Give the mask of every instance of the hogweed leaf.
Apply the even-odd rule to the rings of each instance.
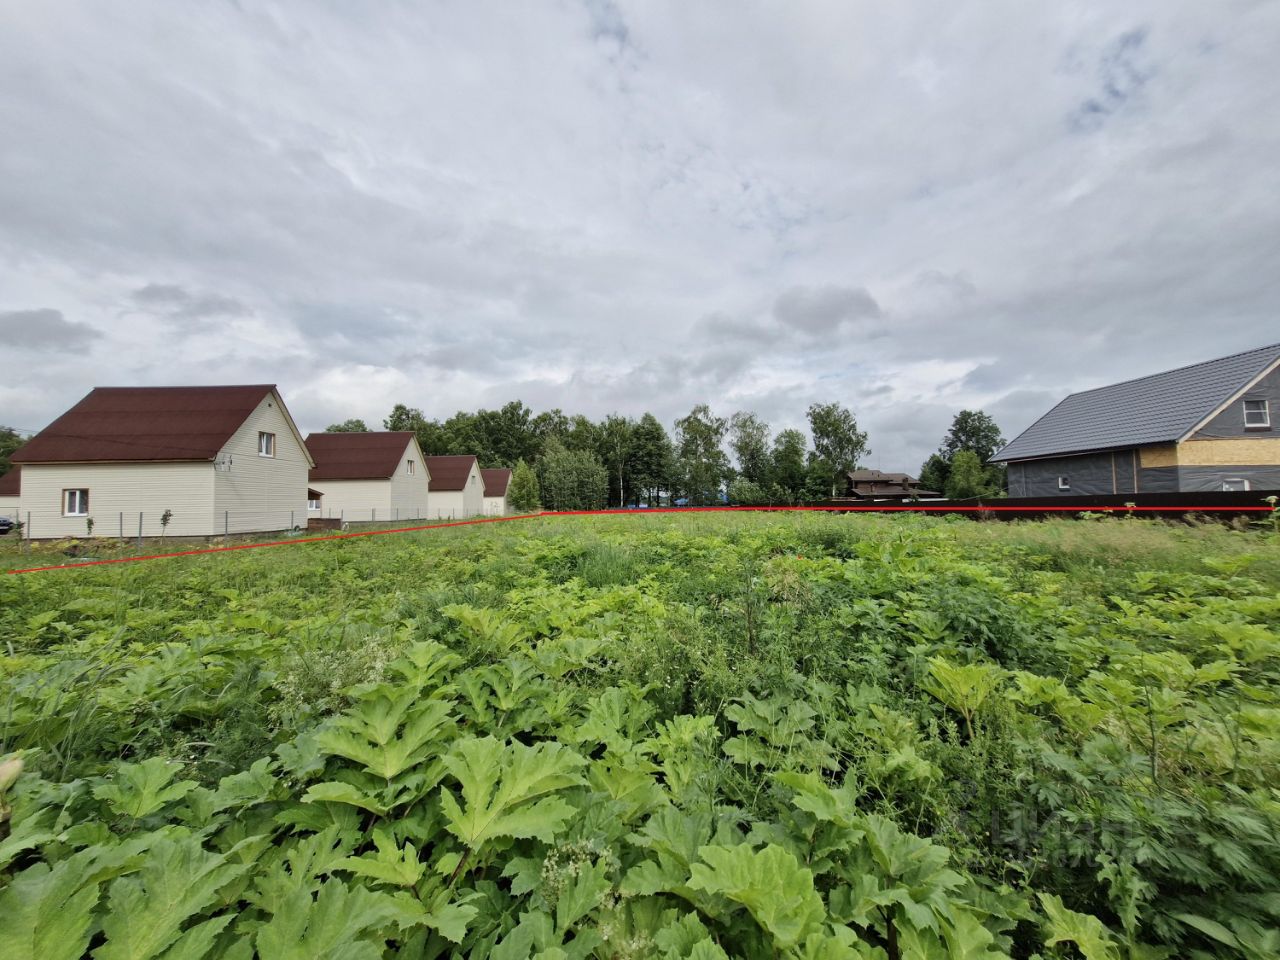
[[[376,798],[372,797],[352,784],[333,781],[326,781],[310,787],[303,796],[303,802],[310,803],[329,802],[347,804],[363,809],[380,816],[386,815],[390,808]]]
[[[779,846],[772,844],[757,852],[745,843],[734,847],[704,846],[698,851],[703,862],[693,864],[689,887],[720,895],[746,907],[752,916],[773,938],[777,946],[786,949],[794,946],[819,927],[825,916],[825,908],[814,887],[813,876],[792,854]]]
[[[180,766],[161,757],[152,757],[138,764],[122,763],[112,773],[112,781],[94,787],[93,797],[107,802],[113,812],[139,819],[156,812],[169,803],[181,799],[199,785],[194,781],[187,780],[171,783]]]
[[[455,943],[461,943],[471,922],[479,912],[479,908],[465,901],[477,896],[473,894],[463,899],[452,903],[445,902],[438,904],[422,916],[421,922],[437,931],[442,936]]]
[[[419,860],[416,848],[410,843],[406,843],[403,849],[398,847],[389,831],[377,828],[372,832],[377,853],[367,853],[359,857],[348,857],[338,863],[335,867],[382,882],[403,887],[414,887],[426,872],[426,865]]]
[[[94,920],[93,910],[99,900],[99,885],[94,876],[93,852],[86,851],[52,865],[39,863],[18,874],[0,895],[0,943],[3,947],[3,955],[10,960],[77,960],[85,954]]]
[[[226,913],[212,918],[196,925],[185,931],[181,936],[163,955],[162,960],[202,960],[208,953],[214,942],[223,929],[235,918],[234,914]]]
[[[929,672],[931,677],[923,685],[925,690],[944,704],[960,713],[965,722],[968,733],[972,737],[972,720],[977,711],[1002,682],[1006,674],[998,665],[986,663],[956,664],[938,657],[930,658]]]
[[[612,886],[608,876],[608,865],[602,862],[582,866],[560,893],[555,905],[556,929],[562,936],[601,902]]]
[[[164,839],[153,845],[136,876],[123,877],[113,882],[103,923],[106,943],[94,953],[95,960],[146,960],[157,955],[180,937],[184,923],[214,902],[219,889],[248,870],[250,865],[229,863],[226,856],[206,851],[195,837]]]
[[[405,919],[405,905],[387,894],[360,887],[349,887],[340,880],[330,879],[322,883],[314,900],[305,887],[294,891],[271,918],[257,932],[256,943],[260,960],[381,960],[386,938],[362,939],[361,935],[372,929],[382,928]]]
[[[332,726],[317,734],[317,742],[322,750],[363,765],[370,774],[389,780],[425,760],[430,753],[426,748],[439,739],[444,731],[457,723],[450,715],[450,704],[444,701],[419,701],[413,688],[397,690],[379,688],[365,695],[358,705],[336,719]]]
[[[55,815],[55,810],[46,808],[36,811],[31,815],[19,818],[12,823],[10,836],[0,839],[0,871],[22,852],[38,847],[54,839],[58,834],[50,828]]]
[[[1046,935],[1045,944],[1050,946],[1067,941],[1074,942],[1086,960],[1120,960],[1121,955],[1107,928],[1095,917],[1073,911],[1065,907],[1060,897],[1052,894],[1040,893],[1039,898],[1048,920],[1041,925]]]
[[[559,743],[541,743],[532,747],[517,743],[506,745],[492,737],[472,738],[458,741],[444,758],[444,765],[462,786],[462,806],[449,791],[441,792],[441,805],[446,817],[446,828],[473,850],[494,837],[534,837],[550,842],[574,809],[562,799],[546,795],[585,782],[579,771],[587,761]]]

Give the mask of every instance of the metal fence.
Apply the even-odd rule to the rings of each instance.
[[[456,509],[429,509],[425,507],[375,508],[351,510],[329,510],[223,511],[186,514],[169,510],[94,512],[80,517],[20,510],[13,518],[14,527],[8,536],[25,542],[62,540],[93,541],[111,540],[136,541],[167,539],[200,539],[271,534],[287,535],[304,532],[309,528],[345,529],[353,525],[421,523],[467,519]]]

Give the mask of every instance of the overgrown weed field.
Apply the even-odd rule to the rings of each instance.
[[[542,519],[135,564],[0,578],[0,625],[6,644],[0,705],[0,818],[0,956],[18,958],[527,958],[1280,957],[1280,542],[1274,533],[1116,518],[1004,524],[938,517],[731,514]]]

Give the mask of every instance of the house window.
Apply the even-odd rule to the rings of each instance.
[[[89,491],[85,489],[68,489],[63,491],[63,516],[87,516],[89,509]]]
[[[308,510],[317,511],[321,509],[321,501],[318,497],[314,499],[308,499]]]
[[[1246,428],[1270,428],[1268,401],[1264,400],[1243,400],[1244,418],[1244,424]]]
[[[410,459],[406,461],[407,470],[407,474],[412,476],[415,472],[415,464],[414,460]]]
[[[259,432],[258,437],[258,455],[264,457],[274,457],[275,453],[275,433]]]
[[[1065,491],[1070,489],[1069,477],[1063,476],[1059,476],[1057,479],[1057,489],[1061,491]]]
[[[1229,478],[1223,480],[1221,489],[1224,491],[1248,491],[1250,488],[1249,480],[1242,478]]]

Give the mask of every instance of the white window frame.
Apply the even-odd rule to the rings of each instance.
[[[1251,488],[1250,481],[1246,478],[1237,477],[1239,478],[1225,478],[1222,482],[1221,488],[1223,492],[1248,492]],[[1238,490],[1228,487],[1228,484],[1238,483],[1244,485]]]
[[[308,498],[308,510],[321,510],[321,499],[318,498],[314,499]]]
[[[1068,476],[1057,476],[1057,489],[1060,491],[1066,491],[1070,490],[1070,482]]]
[[[258,456],[266,458],[275,458],[275,448],[276,434],[270,432],[260,431],[258,435]]]
[[[415,461],[412,459],[407,459],[406,464],[406,471],[408,475],[415,475]]]
[[[1265,429],[1270,427],[1269,408],[1269,402],[1265,399],[1247,399],[1242,402],[1243,406],[1244,425],[1246,429]],[[1261,421],[1250,422],[1250,414],[1261,414]],[[1261,410],[1250,410],[1250,404],[1261,404]]]
[[[62,490],[62,505],[64,517],[87,517],[89,513],[89,490],[85,488],[68,488]],[[77,509],[72,509],[73,494]]]

